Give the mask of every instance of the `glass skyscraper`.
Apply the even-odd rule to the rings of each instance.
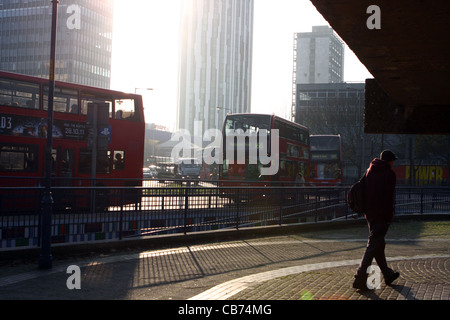
[[[113,0],[73,0],[67,1],[61,0],[58,6],[58,16],[55,76],[56,80],[104,88],[110,88],[113,20]],[[52,4],[51,0],[0,0],[0,70],[47,78],[49,74]]]
[[[226,113],[235,113],[250,112],[252,51],[254,6],[254,0],[185,0],[181,27],[180,64],[178,120],[178,128],[188,130],[195,135],[202,134],[206,129],[215,128],[221,128]],[[202,132],[194,132],[194,124],[196,120],[202,123],[202,128],[197,128]]]

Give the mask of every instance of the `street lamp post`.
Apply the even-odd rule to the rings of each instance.
[[[217,106],[216,109],[216,123],[215,125],[217,129],[219,126],[219,111],[223,110],[223,114],[226,111],[230,111],[225,113],[227,114],[224,115],[224,116],[232,113],[232,110],[230,108]]]
[[[56,41],[58,0],[52,0],[52,19],[51,42],[50,62],[49,83],[48,108],[46,157],[45,164],[45,192],[42,201],[42,212],[41,245],[41,253],[39,259],[39,269],[48,269],[52,268],[51,241],[51,223],[53,207],[53,201],[51,189],[52,152],[53,128],[53,102],[54,98],[55,76]]]

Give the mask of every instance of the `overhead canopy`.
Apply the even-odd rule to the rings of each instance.
[[[450,97],[449,93],[450,75],[450,1],[446,0],[425,1],[421,0],[311,0],[318,10],[347,44],[375,78],[375,82],[368,85],[366,89],[366,132],[421,133],[450,133]],[[380,23],[380,29],[370,29],[367,25],[368,19],[371,24],[376,17]],[[370,5],[379,6],[380,14],[377,18],[375,11],[367,12]]]

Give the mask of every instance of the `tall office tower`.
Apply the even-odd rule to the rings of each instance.
[[[55,79],[68,82],[105,88],[110,88],[113,20],[113,0],[73,0],[59,2],[58,9]],[[49,70],[52,10],[52,2],[48,0],[28,0],[24,1],[10,0],[0,0],[0,70],[48,78]]]
[[[252,57],[253,17],[254,0],[184,0],[183,14],[181,26],[180,67],[179,82],[179,96],[177,125],[179,129],[187,129],[193,135],[201,135],[206,129],[215,128],[221,128],[226,113],[235,113],[250,112]],[[194,122],[203,124],[194,129]]]
[[[297,33],[294,37],[294,53],[296,69],[296,74],[295,76],[297,84],[312,83],[339,83],[343,82],[344,54],[344,44],[337,36],[331,28],[327,26],[312,26],[312,32],[302,33]]]
[[[329,26],[312,26],[312,32],[300,33],[294,34],[294,60],[293,79],[292,120],[296,120],[296,103],[299,99],[298,95],[301,94],[301,88],[302,84],[343,83],[344,59],[344,44]]]

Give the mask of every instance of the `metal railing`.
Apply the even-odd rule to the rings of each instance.
[[[183,234],[222,229],[235,229],[260,226],[295,224],[356,217],[349,209],[345,200],[349,187],[222,187],[209,183],[201,183],[197,185],[175,181],[163,184],[156,181],[144,181],[141,187],[71,187],[67,186],[53,187],[52,243],[78,243],[103,240],[108,241],[118,241],[123,239],[164,234]],[[41,202],[43,194],[43,187],[27,187],[0,188],[0,250],[11,248],[40,246]],[[442,188],[398,187],[396,191],[396,214],[450,213],[450,188]]]

